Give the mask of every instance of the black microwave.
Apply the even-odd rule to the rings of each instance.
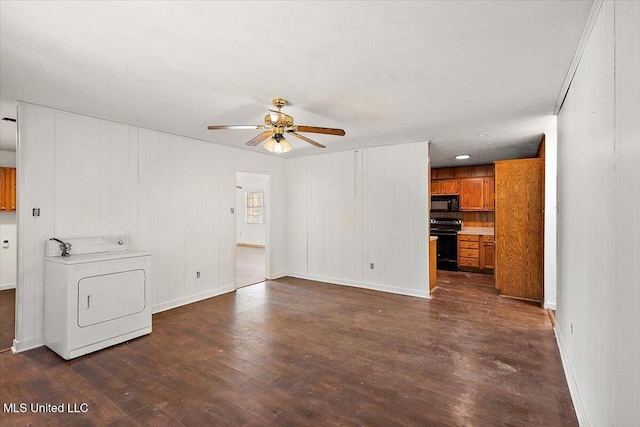
[[[436,212],[459,212],[459,195],[443,195],[441,196],[431,196],[431,211]]]

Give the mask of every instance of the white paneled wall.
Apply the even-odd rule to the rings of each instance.
[[[355,151],[334,153],[289,159],[287,165],[289,184],[289,219],[289,272],[293,276],[423,297],[428,297],[427,216],[427,142],[371,148]]]
[[[640,2],[604,2],[601,8],[558,118],[558,282],[557,335],[571,391],[581,425],[603,426],[607,425],[640,426],[640,210],[640,30]]]
[[[271,174],[271,213],[284,221],[274,222],[268,237],[271,254],[267,273],[272,279],[286,273],[286,190],[285,160],[274,156],[241,150],[23,103],[19,108],[19,145],[18,152],[19,242],[17,333],[14,348],[19,351],[43,344],[44,244],[51,237],[63,238],[123,234],[130,235],[132,247],[153,252],[151,302],[155,312],[234,290],[235,220],[229,209],[235,207],[237,170]],[[40,208],[40,217],[32,217],[32,208]]]
[[[640,3],[629,1],[615,3],[615,79],[616,83],[615,100],[615,161],[616,225],[614,246],[616,265],[615,271],[616,283],[614,294],[612,336],[615,359],[613,363],[614,379],[614,400],[613,405],[614,423],[618,425],[640,425]]]

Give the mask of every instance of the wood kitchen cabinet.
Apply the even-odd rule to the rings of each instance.
[[[494,211],[495,203],[495,177],[484,177],[483,180],[483,210],[488,211]]]
[[[495,261],[496,288],[500,290],[503,296],[541,302],[543,301],[543,274],[544,186],[544,159],[534,158],[500,161],[495,161],[495,189],[496,193],[495,216]]]
[[[476,178],[468,178],[460,179],[460,209],[464,211],[490,211],[494,210],[494,193],[495,195],[494,184],[495,181],[493,177],[480,177]]]
[[[443,195],[460,194],[460,183],[458,179],[448,179],[444,180],[431,180],[431,195]]]
[[[493,270],[495,262],[495,249],[494,236],[481,236],[480,257],[480,268],[484,270]]]
[[[8,168],[2,167],[0,170],[0,212],[11,212],[16,210],[16,168]]]
[[[469,234],[458,234],[458,267],[463,270],[485,273],[492,273],[494,266],[494,237],[481,235]]]
[[[460,210],[482,210],[484,206],[483,193],[483,178],[466,178],[460,180],[461,197],[460,198]]]

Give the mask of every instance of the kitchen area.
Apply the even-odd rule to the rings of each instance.
[[[496,291],[503,296],[542,303],[543,299],[544,167],[544,137],[537,155],[533,158],[496,161],[492,164],[455,167],[431,168],[430,173],[430,243],[435,252],[431,254],[431,259],[435,261],[436,267],[432,269],[431,292],[437,287],[437,270],[493,275]]]

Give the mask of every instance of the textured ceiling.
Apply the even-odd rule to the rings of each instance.
[[[328,146],[323,151],[290,137],[295,149],[287,154],[293,156],[379,145],[431,140],[433,166],[449,165],[453,155],[462,152],[472,154],[469,164],[532,154],[554,108],[590,10],[592,1],[320,2],[0,2],[0,114],[15,118],[14,101],[20,100],[228,145],[262,151],[262,146],[250,148],[243,145],[259,131],[207,131],[207,124],[260,124],[273,97],[284,97],[291,103],[283,111],[295,118],[297,124],[344,128],[346,137],[305,134]],[[15,124],[2,122],[1,147],[11,149],[15,136]]]

